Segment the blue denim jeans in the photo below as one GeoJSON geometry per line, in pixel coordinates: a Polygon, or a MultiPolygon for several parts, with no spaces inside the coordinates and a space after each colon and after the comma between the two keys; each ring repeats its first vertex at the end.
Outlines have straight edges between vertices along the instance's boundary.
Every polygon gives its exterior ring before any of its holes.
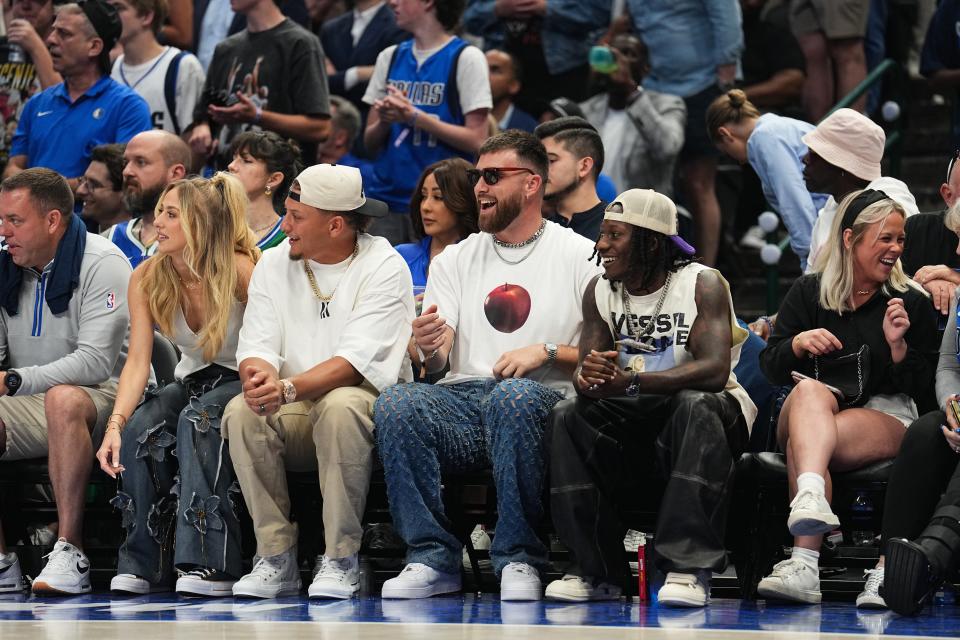
{"type": "Polygon", "coordinates": [[[473,381],[450,385],[398,384],[383,390],[374,407],[375,436],[384,467],[388,497],[395,527],[408,546],[407,563],[422,563],[444,573],[459,573],[462,543],[450,532],[450,523],[444,513],[441,491],[441,473],[470,471],[492,466],[498,501],[498,520],[490,553],[496,575],[510,562],[523,562],[542,570],[547,562],[546,548],[533,529],[543,516],[542,494],[545,478],[544,428],[551,409],[563,395],[530,379],[512,378],[498,382],[494,380],[473,381]]]}
{"type": "Polygon", "coordinates": [[[234,576],[241,576],[240,529],[234,505],[239,505],[240,495],[226,445],[220,436],[220,418],[227,402],[242,390],[236,372],[213,365],[188,377],[147,393],[146,399],[134,412],[122,434],[120,460],[123,467],[122,488],[111,502],[121,511],[126,538],[119,550],[118,572],[137,575],[155,584],[170,584],[173,579],[173,565],[185,570],[197,566],[214,568],[234,576]]]}

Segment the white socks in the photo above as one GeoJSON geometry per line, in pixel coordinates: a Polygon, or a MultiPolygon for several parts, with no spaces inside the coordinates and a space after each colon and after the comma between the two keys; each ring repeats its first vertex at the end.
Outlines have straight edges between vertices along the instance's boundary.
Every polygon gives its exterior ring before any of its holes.
{"type": "Polygon", "coordinates": [[[825,495],[825,479],[819,474],[811,472],[805,472],[798,475],[797,480],[797,487],[798,493],[807,490],[812,491],[821,495],[825,495]]]}
{"type": "Polygon", "coordinates": [[[791,559],[798,560],[805,564],[816,572],[818,571],[819,551],[811,550],[796,546],[794,546],[792,550],[791,559]]]}

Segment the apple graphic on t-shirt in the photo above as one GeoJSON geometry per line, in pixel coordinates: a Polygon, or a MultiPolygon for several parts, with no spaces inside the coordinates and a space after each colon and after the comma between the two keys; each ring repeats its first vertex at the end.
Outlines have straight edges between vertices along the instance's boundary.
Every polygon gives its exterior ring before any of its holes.
{"type": "Polygon", "coordinates": [[[497,330],[504,333],[511,333],[522,327],[529,316],[531,308],[531,296],[522,286],[506,283],[499,285],[488,294],[484,302],[484,312],[491,325],[497,330]]]}

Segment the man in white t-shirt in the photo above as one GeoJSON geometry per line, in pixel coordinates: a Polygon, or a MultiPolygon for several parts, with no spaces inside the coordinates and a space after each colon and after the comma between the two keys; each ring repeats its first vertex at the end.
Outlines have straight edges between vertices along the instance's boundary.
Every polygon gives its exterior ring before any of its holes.
{"type": "Polygon", "coordinates": [[[162,46],[156,38],[164,23],[168,8],[167,0],[109,0],[116,9],[122,24],[122,32],[119,40],[124,52],[114,61],[111,76],[114,80],[131,88],[142,96],[150,109],[153,128],[166,130],[178,135],[192,124],[194,107],[201,93],[205,78],[202,66],[194,55],[172,46],[162,46]]]}
{"type": "Polygon", "coordinates": [[[651,190],[631,189],[619,195],[606,209],[596,249],[605,274],[591,283],[583,300],[584,329],[579,348],[581,363],[574,381],[580,396],[555,406],[550,434],[551,512],[556,532],[575,558],[564,577],[546,586],[547,598],[573,602],[618,599],[623,585],[630,575],[623,548],[626,529],[617,517],[622,497],[649,493],[648,487],[661,485],[651,471],[656,468],[664,483],[655,536],[657,567],[667,575],[657,601],[664,606],[701,607],[708,603],[712,571],[722,572],[728,566],[724,538],[736,461],[745,448],[757,409],[733,373],[748,332],[737,325],[729,286],[720,273],[695,261],[695,250],[678,235],[677,206],[666,196],[651,190]]]}
{"type": "Polygon", "coordinates": [[[493,466],[499,517],[490,553],[495,572],[501,579],[501,600],[539,600],[543,593],[538,573],[547,567],[546,549],[534,530],[543,513],[541,497],[544,481],[543,428],[552,405],[573,392],[571,378],[581,326],[581,301],[584,289],[600,269],[590,259],[594,243],[542,218],[541,208],[549,161],[543,145],[533,134],[513,129],[486,140],[472,176],[480,209],[479,232],[444,250],[432,263],[422,313],[413,324],[414,339],[429,373],[439,372],[449,364],[449,373],[437,384],[402,384],[385,389],[376,403],[374,416],[378,448],[384,467],[391,512],[395,527],[408,546],[407,564],[401,575],[383,584],[383,598],[420,598],[460,590],[461,544],[447,529],[441,496],[441,471],[462,471],[493,466]]]}
{"type": "Polygon", "coordinates": [[[363,232],[370,220],[387,214],[386,204],[364,197],[359,169],[322,163],[305,169],[292,184],[282,228],[288,239],[262,257],[253,273],[237,353],[243,393],[227,405],[221,427],[254,526],[259,560],[233,587],[234,596],[269,598],[296,594],[300,587],[296,526],[290,520],[286,472],[318,469],[322,496],[325,551],[309,591],[310,598],[349,598],[359,590],[358,554],[362,536],[361,522],[373,463],[373,404],[381,389],[413,377],[406,349],[415,312],[409,268],[387,241],[363,232]]]}

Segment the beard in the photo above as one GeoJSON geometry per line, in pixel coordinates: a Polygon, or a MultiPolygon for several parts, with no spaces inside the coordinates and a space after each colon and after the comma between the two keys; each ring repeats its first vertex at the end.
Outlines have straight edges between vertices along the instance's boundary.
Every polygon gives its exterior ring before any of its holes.
{"type": "Polygon", "coordinates": [[[505,230],[520,214],[522,210],[522,195],[518,192],[504,200],[498,200],[494,208],[493,212],[487,213],[481,210],[478,222],[479,230],[494,234],[505,230]]]}
{"type": "Polygon", "coordinates": [[[161,194],[166,186],[162,184],[151,188],[146,188],[140,187],[139,191],[132,190],[125,186],[122,198],[125,205],[133,217],[141,217],[147,213],[151,213],[155,211],[161,194]]]}
{"type": "Polygon", "coordinates": [[[551,193],[545,194],[544,199],[552,203],[558,203],[567,196],[572,193],[580,186],[581,180],[578,175],[574,176],[573,180],[565,186],[551,193]]]}

